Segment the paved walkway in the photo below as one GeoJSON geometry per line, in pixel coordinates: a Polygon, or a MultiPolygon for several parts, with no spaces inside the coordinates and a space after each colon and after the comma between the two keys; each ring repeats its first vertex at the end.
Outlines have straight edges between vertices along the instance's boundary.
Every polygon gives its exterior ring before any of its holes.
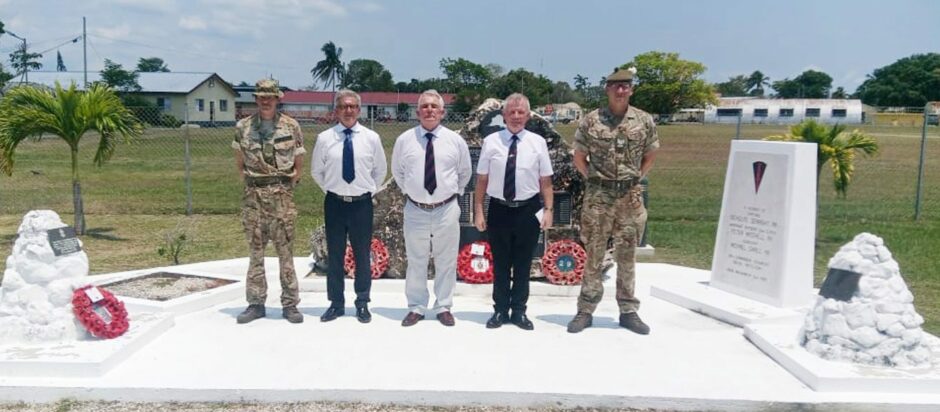
{"type": "MultiPolygon", "coordinates": [[[[579,334],[566,333],[566,324],[574,313],[577,289],[539,283],[533,285],[528,314],[535,324],[535,331],[524,331],[510,324],[491,331],[483,326],[492,312],[488,286],[461,285],[453,307],[457,325],[448,329],[432,318],[407,329],[399,325],[406,312],[403,280],[376,280],[370,325],[356,322],[350,296],[346,317],[324,324],[318,318],[328,305],[322,276],[305,281],[300,308],[307,318],[298,326],[282,320],[275,287],[269,294],[268,317],[243,326],[236,324],[235,317],[245,306],[240,299],[177,318],[174,327],[99,378],[16,378],[0,376],[0,401],[48,402],[63,398],[158,402],[163,401],[254,401],[269,402],[324,401],[437,405],[571,406],[741,410],[796,407],[800,404],[813,404],[817,408],[936,410],[940,407],[940,394],[818,393],[808,388],[743,337],[742,330],[649,296],[650,285],[660,279],[699,281],[709,277],[706,271],[662,264],[640,264],[638,270],[638,295],[642,301],[640,314],[653,330],[649,336],[639,336],[619,327],[611,280],[592,327],[579,334]]],[[[211,273],[245,272],[246,259],[181,266],[211,273]]],[[[269,259],[269,285],[277,286],[275,260],[269,259]]],[[[306,267],[306,259],[298,259],[298,271],[306,267]]]]}

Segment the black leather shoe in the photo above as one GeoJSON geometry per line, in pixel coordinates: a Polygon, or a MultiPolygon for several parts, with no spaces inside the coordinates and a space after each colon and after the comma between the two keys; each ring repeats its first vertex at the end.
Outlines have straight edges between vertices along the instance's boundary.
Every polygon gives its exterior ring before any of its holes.
{"type": "Polygon", "coordinates": [[[321,322],[327,322],[335,320],[339,317],[344,316],[345,313],[344,308],[330,307],[327,311],[322,314],[320,318],[321,322]]]}
{"type": "Polygon", "coordinates": [[[650,328],[641,320],[636,312],[628,312],[620,315],[619,321],[619,325],[638,334],[645,335],[650,334],[650,328]]]}
{"type": "Polygon", "coordinates": [[[487,321],[486,326],[487,328],[492,329],[498,328],[505,323],[507,323],[508,317],[505,313],[495,312],[489,320],[487,321]]]}
{"type": "Polygon", "coordinates": [[[357,318],[360,323],[369,323],[372,318],[371,314],[367,306],[362,306],[357,308],[356,315],[357,318]]]}
{"type": "Polygon", "coordinates": [[[515,325],[524,330],[534,330],[534,325],[527,317],[524,313],[520,314],[516,314],[514,313],[510,320],[515,325]]]}

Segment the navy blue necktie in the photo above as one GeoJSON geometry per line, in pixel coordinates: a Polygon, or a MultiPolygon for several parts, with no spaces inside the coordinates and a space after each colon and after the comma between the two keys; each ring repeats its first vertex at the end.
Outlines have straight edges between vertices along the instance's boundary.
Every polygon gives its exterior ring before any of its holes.
{"type": "Polygon", "coordinates": [[[352,130],[348,128],[343,131],[345,136],[343,147],[342,170],[342,177],[345,182],[350,183],[355,179],[355,171],[352,140],[352,130]]]}
{"type": "Polygon", "coordinates": [[[437,186],[435,168],[433,141],[434,135],[430,132],[425,135],[428,141],[426,148],[425,159],[424,186],[429,194],[433,194],[437,186]]]}
{"type": "Polygon", "coordinates": [[[515,201],[516,187],[515,183],[516,171],[517,149],[518,137],[513,134],[511,140],[512,142],[509,149],[506,165],[504,180],[504,188],[503,192],[505,201],[515,201]]]}

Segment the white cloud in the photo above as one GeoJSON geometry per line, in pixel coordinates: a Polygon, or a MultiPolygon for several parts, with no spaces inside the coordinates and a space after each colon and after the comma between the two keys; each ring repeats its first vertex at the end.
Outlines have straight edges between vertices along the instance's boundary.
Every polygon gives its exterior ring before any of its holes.
{"type": "Polygon", "coordinates": [[[206,22],[202,18],[195,16],[184,16],[180,18],[178,23],[179,27],[190,30],[206,30],[208,27],[206,22]]]}
{"type": "Polygon", "coordinates": [[[92,34],[101,38],[106,41],[115,40],[124,40],[131,34],[131,30],[129,25],[125,24],[113,27],[105,27],[101,28],[97,27],[91,30],[92,34]]]}
{"type": "Polygon", "coordinates": [[[175,0],[110,0],[119,7],[125,7],[142,11],[151,12],[170,13],[176,10],[175,0]]]}

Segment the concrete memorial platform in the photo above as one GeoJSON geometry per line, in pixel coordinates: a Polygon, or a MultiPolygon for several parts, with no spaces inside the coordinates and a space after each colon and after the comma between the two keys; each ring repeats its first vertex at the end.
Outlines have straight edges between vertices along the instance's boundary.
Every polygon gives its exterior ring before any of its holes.
{"type": "MultiPolygon", "coordinates": [[[[649,296],[650,288],[663,282],[700,282],[706,271],[664,264],[638,264],[637,295],[642,301],[640,312],[653,329],[649,336],[636,335],[616,325],[618,309],[612,296],[606,296],[595,315],[594,326],[577,335],[567,334],[565,326],[575,312],[574,286],[554,294],[553,285],[534,283],[528,309],[536,330],[528,332],[509,324],[493,331],[484,328],[491,311],[490,289],[484,286],[459,287],[454,308],[457,325],[448,329],[432,318],[407,329],[399,325],[406,312],[403,280],[377,279],[371,304],[373,323],[360,325],[347,307],[347,316],[325,325],[316,319],[329,306],[324,292],[302,292],[299,308],[306,317],[304,324],[294,325],[279,317],[276,258],[267,258],[266,263],[270,285],[267,317],[247,325],[235,324],[235,316],[246,306],[243,297],[175,317],[176,325],[98,377],[27,377],[0,370],[0,401],[52,401],[62,398],[135,401],[256,401],[271,402],[310,401],[394,402],[398,404],[621,407],[654,408],[673,410],[738,410],[811,408],[815,410],[935,410],[940,407],[940,393],[869,393],[848,389],[835,392],[816,392],[744,338],[740,329],[649,296]]],[[[207,273],[247,270],[247,258],[179,267],[207,273]]],[[[324,277],[306,278],[305,290],[323,290],[324,277]]],[[[303,268],[310,262],[298,257],[294,267],[303,268]]]]}

